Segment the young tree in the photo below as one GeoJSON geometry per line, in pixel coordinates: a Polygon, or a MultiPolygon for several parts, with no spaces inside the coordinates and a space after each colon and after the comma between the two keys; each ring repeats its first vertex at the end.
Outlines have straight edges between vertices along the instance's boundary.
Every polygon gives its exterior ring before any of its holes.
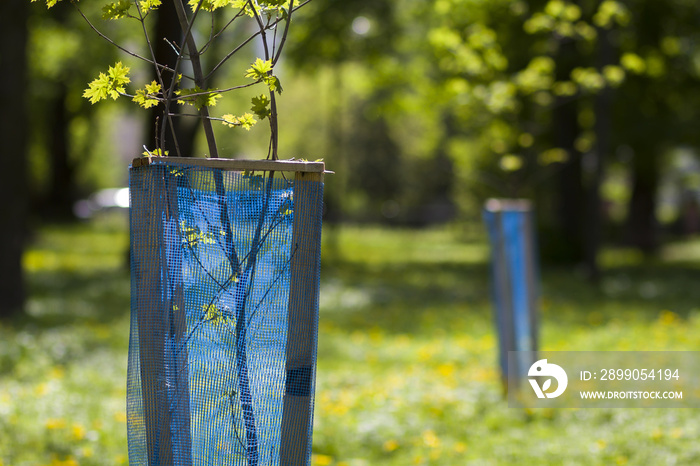
{"type": "MultiPolygon", "coordinates": [[[[182,37],[181,41],[166,37],[151,37],[150,21],[162,4],[161,0],[120,0],[104,4],[102,19],[107,20],[133,20],[140,24],[147,50],[144,55],[122,46],[102,32],[95,22],[84,14],[78,3],[74,3],[79,13],[95,32],[127,54],[152,66],[156,78],[131,91],[126,90],[131,83],[130,68],[119,61],[90,83],[83,96],[93,103],[109,98],[128,97],[145,109],[157,107],[160,113],[154,126],[156,136],[153,149],[146,149],[147,155],[166,155],[166,147],[172,146],[178,156],[184,155],[180,146],[175,122],[176,118],[196,118],[201,122],[211,158],[219,156],[212,122],[217,121],[227,126],[249,129],[259,120],[268,119],[270,127],[270,140],[268,158],[278,159],[278,130],[276,98],[283,90],[274,70],[286,41],[290,22],[294,12],[306,3],[297,4],[292,0],[172,0],[182,37]],[[208,85],[228,61],[255,39],[259,40],[262,56],[253,62],[241,77],[244,81],[232,86],[213,88],[208,85]],[[264,84],[268,91],[253,98],[249,112],[238,115],[229,114],[214,116],[212,111],[225,93],[249,87],[258,84],[264,84]],[[217,49],[212,45],[224,39],[226,31],[247,19],[254,25],[254,31],[240,43],[232,47],[223,55],[209,60],[215,64],[206,70],[201,57],[217,49]],[[176,56],[174,62],[159,62],[160,49],[153,44],[156,40],[166,42],[176,56]],[[215,16],[228,12],[227,21],[215,21],[215,16]],[[190,112],[176,112],[176,105],[188,106],[190,112]]],[[[46,0],[47,6],[51,7],[62,0],[46,0]]]]}

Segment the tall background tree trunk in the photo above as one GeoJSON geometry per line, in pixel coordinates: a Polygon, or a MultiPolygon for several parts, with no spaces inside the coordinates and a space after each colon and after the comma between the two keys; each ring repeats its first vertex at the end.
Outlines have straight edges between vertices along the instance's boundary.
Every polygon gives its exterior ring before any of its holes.
{"type": "Polygon", "coordinates": [[[71,161],[69,144],[70,132],[70,125],[72,117],[67,107],[68,89],[65,84],[58,84],[58,90],[50,101],[48,111],[50,112],[49,143],[50,166],[48,194],[44,207],[44,213],[49,219],[69,220],[74,218],[73,205],[77,197],[76,193],[75,168],[71,161]]]}
{"type": "MultiPolygon", "coordinates": [[[[597,281],[600,277],[600,270],[597,258],[602,242],[604,225],[600,190],[605,171],[605,163],[609,156],[611,145],[611,132],[612,90],[607,86],[594,97],[594,110],[595,118],[594,131],[596,140],[592,151],[588,156],[591,162],[586,164],[585,187],[587,192],[585,244],[585,261],[587,273],[592,281],[597,281]]],[[[597,31],[599,37],[597,63],[599,70],[613,62],[613,50],[608,31],[602,28],[597,31]]]]}
{"type": "MultiPolygon", "coordinates": [[[[154,50],[157,61],[174,69],[177,59],[177,55],[171,44],[175,44],[182,43],[182,32],[176,11],[173,2],[165,2],[157,9],[156,32],[153,36],[159,39],[154,42],[154,50]],[[170,44],[164,40],[161,38],[168,38],[170,44]]],[[[186,119],[175,117],[173,121],[174,135],[170,127],[166,128],[166,137],[164,150],[172,156],[177,155],[173,139],[177,138],[181,156],[189,157],[194,155],[194,146],[195,138],[200,121],[196,119],[186,119]]],[[[162,129],[162,125],[166,123],[163,113],[163,105],[152,108],[149,120],[150,130],[146,146],[150,149],[154,149],[156,140],[162,129]]],[[[170,85],[174,76],[166,71],[163,76],[166,88],[170,85]]],[[[175,104],[170,110],[174,113],[178,112],[181,106],[175,104]]]]}
{"type": "Polygon", "coordinates": [[[633,173],[633,182],[632,193],[629,205],[629,211],[627,223],[627,235],[629,244],[646,253],[652,253],[656,251],[659,245],[658,226],[655,213],[656,207],[656,193],[659,181],[660,160],[656,148],[652,147],[635,147],[632,169],[633,173]]]}
{"type": "MultiPolygon", "coordinates": [[[[632,176],[633,182],[626,227],[628,243],[647,254],[655,252],[660,245],[659,226],[656,217],[656,196],[662,165],[661,157],[663,148],[673,139],[671,135],[676,125],[674,110],[667,107],[662,98],[669,92],[660,90],[654,80],[640,77],[632,95],[632,104],[638,107],[637,119],[627,123],[634,124],[632,133],[628,138],[634,151],[632,162],[632,176]]],[[[641,28],[646,32],[637,45],[641,49],[660,43],[665,34],[664,25],[668,20],[666,2],[642,2],[636,14],[641,28]]]]}
{"type": "MultiPolygon", "coordinates": [[[[538,215],[545,217],[542,223],[541,253],[545,262],[565,264],[581,264],[584,260],[584,223],[585,195],[582,182],[581,154],[575,147],[575,142],[579,132],[577,101],[558,97],[552,115],[552,139],[556,146],[567,151],[567,159],[559,169],[551,187],[539,195],[554,198],[538,200],[538,206],[548,206],[548,212],[538,211],[538,215]]],[[[579,57],[574,41],[564,40],[561,44],[556,57],[558,80],[567,80],[579,57]]]]}
{"type": "Polygon", "coordinates": [[[26,234],[27,190],[26,169],[27,127],[28,123],[25,104],[27,68],[26,54],[28,9],[29,3],[25,0],[1,0],[0,5],[0,158],[3,165],[0,171],[0,317],[7,317],[22,310],[25,297],[25,289],[21,262],[26,234]]]}

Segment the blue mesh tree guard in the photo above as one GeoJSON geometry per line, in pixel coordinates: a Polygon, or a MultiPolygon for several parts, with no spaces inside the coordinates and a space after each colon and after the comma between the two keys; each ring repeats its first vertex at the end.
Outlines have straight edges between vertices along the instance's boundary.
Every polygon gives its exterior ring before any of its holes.
{"type": "Polygon", "coordinates": [[[127,422],[130,465],[307,465],[310,459],[317,341],[323,170],[323,163],[259,162],[208,159],[147,158],[135,160],[130,170],[131,282],[131,322],[127,390],[127,422]]]}
{"type": "Polygon", "coordinates": [[[488,231],[491,249],[492,281],[492,291],[499,342],[499,362],[501,370],[503,386],[507,388],[508,362],[508,351],[522,351],[520,358],[514,358],[519,367],[510,369],[511,373],[526,377],[530,365],[536,361],[531,357],[537,349],[538,324],[537,319],[538,278],[532,207],[529,201],[489,199],[484,207],[483,216],[488,231]]]}

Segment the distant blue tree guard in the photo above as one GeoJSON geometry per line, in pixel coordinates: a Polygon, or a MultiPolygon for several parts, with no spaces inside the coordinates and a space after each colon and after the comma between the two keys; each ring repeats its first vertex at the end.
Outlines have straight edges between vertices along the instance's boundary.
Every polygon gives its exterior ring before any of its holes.
{"type": "Polygon", "coordinates": [[[533,215],[531,204],[524,200],[511,200],[489,199],[486,204],[483,213],[489,236],[491,251],[492,279],[492,290],[499,341],[499,362],[501,369],[503,386],[508,387],[507,379],[508,373],[522,378],[526,376],[531,364],[535,362],[534,355],[537,348],[538,321],[537,316],[538,280],[536,249],[534,236],[533,215]],[[517,367],[508,367],[509,351],[523,352],[511,360],[516,362],[517,367]]]}
{"type": "Polygon", "coordinates": [[[171,158],[135,159],[130,171],[131,212],[131,325],[127,393],[129,456],[131,465],[307,465],[310,461],[317,340],[323,169],[323,163],[262,162],[171,158]],[[270,173],[294,172],[292,179],[270,173]]]}

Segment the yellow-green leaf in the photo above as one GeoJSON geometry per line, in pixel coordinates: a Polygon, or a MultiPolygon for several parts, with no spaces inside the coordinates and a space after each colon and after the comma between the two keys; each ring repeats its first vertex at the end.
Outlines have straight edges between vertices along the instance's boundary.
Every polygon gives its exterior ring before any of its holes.
{"type": "Polygon", "coordinates": [[[133,4],[132,0],[120,0],[106,5],[102,7],[103,16],[102,14],[103,19],[107,20],[114,19],[118,19],[124,17],[128,15],[128,11],[133,4]]]}
{"type": "Polygon", "coordinates": [[[261,58],[257,58],[256,60],[246,72],[245,76],[253,79],[257,81],[262,80],[272,71],[272,61],[270,60],[263,61],[261,58]]]}
{"type": "Polygon", "coordinates": [[[194,105],[196,109],[200,109],[204,107],[211,107],[216,105],[218,100],[223,96],[218,91],[211,89],[205,91],[197,86],[193,88],[182,89],[176,90],[176,94],[180,98],[176,101],[180,104],[194,105]]]}
{"type": "Polygon", "coordinates": [[[239,117],[235,116],[231,114],[227,114],[222,116],[222,123],[229,127],[234,127],[239,126],[249,131],[257,122],[252,114],[246,113],[239,117]]]}
{"type": "Polygon", "coordinates": [[[271,112],[269,108],[270,100],[267,96],[263,94],[257,97],[253,97],[251,101],[252,103],[251,110],[260,120],[267,118],[271,112]]]}
{"type": "Polygon", "coordinates": [[[158,94],[160,93],[161,89],[161,85],[154,80],[149,84],[145,85],[145,89],[141,89],[137,90],[135,95],[132,100],[144,108],[149,108],[155,106],[159,104],[158,94]]]}
{"type": "Polygon", "coordinates": [[[89,83],[89,87],[83,92],[83,97],[88,98],[92,104],[109,97],[115,100],[121,95],[125,93],[125,85],[131,81],[128,75],[130,68],[123,66],[122,62],[117,62],[115,65],[109,68],[107,73],[100,73],[98,78],[89,83]]]}

